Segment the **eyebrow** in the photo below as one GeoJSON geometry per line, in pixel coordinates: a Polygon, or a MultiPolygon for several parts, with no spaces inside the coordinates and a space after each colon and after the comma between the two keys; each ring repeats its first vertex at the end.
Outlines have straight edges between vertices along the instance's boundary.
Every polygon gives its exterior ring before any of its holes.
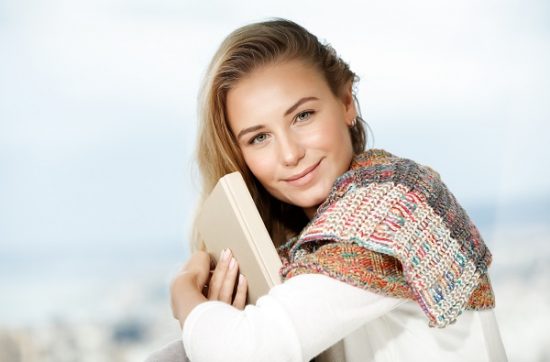
{"type": "Polygon", "coordinates": [[[250,133],[258,130],[264,128],[264,125],[258,125],[254,126],[241,130],[237,136],[237,140],[238,140],[243,136],[248,133],[250,133]]]}
{"type": "MultiPolygon", "coordinates": [[[[299,100],[287,110],[284,114],[285,117],[296,110],[302,104],[312,100],[320,100],[316,97],[304,97],[299,100]]],[[[265,127],[266,126],[259,124],[261,125],[257,125],[247,128],[246,128],[240,131],[237,136],[237,140],[238,140],[243,136],[248,133],[254,132],[265,127]]]]}
{"type": "Polygon", "coordinates": [[[318,100],[318,98],[316,97],[304,97],[299,100],[285,112],[284,116],[286,116],[293,112],[294,111],[301,105],[306,102],[313,100],[318,100]]]}

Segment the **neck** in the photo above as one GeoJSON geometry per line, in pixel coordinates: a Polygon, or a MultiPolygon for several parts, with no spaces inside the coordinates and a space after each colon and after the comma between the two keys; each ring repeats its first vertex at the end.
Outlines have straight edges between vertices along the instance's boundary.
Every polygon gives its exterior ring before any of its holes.
{"type": "Polygon", "coordinates": [[[303,208],[303,210],[308,219],[311,220],[315,214],[317,210],[319,205],[318,205],[311,207],[307,208],[303,208]]]}

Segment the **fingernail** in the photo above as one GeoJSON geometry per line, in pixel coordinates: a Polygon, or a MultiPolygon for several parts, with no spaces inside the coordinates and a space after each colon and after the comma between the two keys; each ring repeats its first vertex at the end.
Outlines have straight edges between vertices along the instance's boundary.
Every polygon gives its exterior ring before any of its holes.
{"type": "Polygon", "coordinates": [[[229,255],[230,255],[230,250],[227,248],[226,248],[222,250],[220,257],[221,260],[223,261],[227,260],[229,255]]]}
{"type": "Polygon", "coordinates": [[[232,269],[235,267],[236,262],[235,258],[231,258],[231,259],[230,263],[229,268],[232,269]]]}
{"type": "Polygon", "coordinates": [[[243,274],[239,274],[239,279],[238,283],[241,284],[244,282],[244,276],[243,274]]]}

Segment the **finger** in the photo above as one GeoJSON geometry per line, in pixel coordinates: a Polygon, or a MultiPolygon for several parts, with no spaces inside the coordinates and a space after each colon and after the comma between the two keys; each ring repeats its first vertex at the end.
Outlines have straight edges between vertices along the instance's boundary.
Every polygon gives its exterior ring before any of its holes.
{"type": "Polygon", "coordinates": [[[210,269],[209,274],[203,286],[202,290],[202,294],[207,298],[209,297],[209,289],[211,278],[212,278],[213,270],[211,270],[210,269]]]}
{"type": "Polygon", "coordinates": [[[193,253],[189,259],[183,264],[178,273],[194,273],[197,277],[197,281],[201,286],[207,282],[209,274],[210,256],[207,252],[198,251],[193,253]]]}
{"type": "Polygon", "coordinates": [[[233,302],[233,306],[239,309],[243,310],[246,304],[247,290],[247,281],[243,274],[239,274],[237,289],[234,301],[233,302]]]}
{"type": "Polygon", "coordinates": [[[231,257],[231,252],[229,249],[225,249],[221,252],[219,260],[214,270],[209,284],[208,299],[213,300],[218,300],[220,291],[221,288],[225,279],[225,275],[227,271],[231,257]]]}
{"type": "Polygon", "coordinates": [[[219,293],[218,300],[222,301],[231,305],[233,293],[235,291],[235,287],[237,282],[238,274],[238,264],[236,259],[232,257],[227,271],[219,293]]]}

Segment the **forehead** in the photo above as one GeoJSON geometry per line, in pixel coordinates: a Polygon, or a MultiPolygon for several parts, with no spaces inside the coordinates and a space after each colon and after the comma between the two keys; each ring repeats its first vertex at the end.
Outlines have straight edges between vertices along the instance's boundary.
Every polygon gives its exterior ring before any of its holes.
{"type": "Polygon", "coordinates": [[[269,114],[283,114],[295,102],[304,97],[316,97],[320,99],[330,97],[331,92],[322,74],[314,67],[298,60],[294,60],[266,65],[256,69],[244,78],[238,81],[227,94],[226,110],[230,123],[236,119],[240,119],[260,113],[269,114]]]}

